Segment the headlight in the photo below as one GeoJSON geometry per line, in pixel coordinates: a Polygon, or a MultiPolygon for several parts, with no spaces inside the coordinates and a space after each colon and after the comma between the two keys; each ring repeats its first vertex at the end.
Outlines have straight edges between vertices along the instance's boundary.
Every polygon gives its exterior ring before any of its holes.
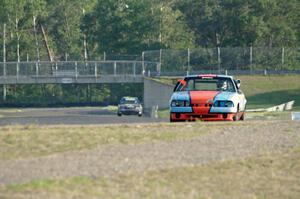
{"type": "Polygon", "coordinates": [[[231,101],[215,101],[213,105],[215,107],[234,107],[234,103],[231,101]]]}
{"type": "Polygon", "coordinates": [[[171,102],[171,106],[174,107],[189,107],[190,106],[190,102],[186,100],[174,100],[171,102]]]}

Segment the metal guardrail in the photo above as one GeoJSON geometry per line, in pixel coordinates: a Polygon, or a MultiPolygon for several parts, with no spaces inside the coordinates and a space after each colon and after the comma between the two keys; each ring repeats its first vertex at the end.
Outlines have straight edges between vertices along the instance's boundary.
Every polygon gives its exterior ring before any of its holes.
{"type": "Polygon", "coordinates": [[[154,62],[130,61],[78,61],[56,62],[52,62],[43,61],[39,62],[5,62],[7,63],[0,62],[0,78],[4,78],[35,77],[35,78],[42,77],[96,77],[96,78],[104,75],[117,76],[138,76],[138,75],[142,76],[153,72],[158,70],[158,63],[154,62]]]}

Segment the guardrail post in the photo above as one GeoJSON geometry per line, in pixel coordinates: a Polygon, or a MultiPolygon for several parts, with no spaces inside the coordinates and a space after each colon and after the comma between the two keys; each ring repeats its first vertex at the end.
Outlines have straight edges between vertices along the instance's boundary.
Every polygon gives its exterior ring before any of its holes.
{"type": "Polygon", "coordinates": [[[36,77],[40,76],[39,75],[39,62],[36,62],[36,77]]]}
{"type": "Polygon", "coordinates": [[[189,69],[186,69],[190,71],[190,49],[188,47],[188,64],[187,68],[189,69]]]}
{"type": "Polygon", "coordinates": [[[6,62],[4,62],[3,65],[3,75],[6,79],[6,62]]]}
{"type": "Polygon", "coordinates": [[[78,75],[78,69],[77,60],[75,63],[75,77],[77,81],[78,75]]]}
{"type": "Polygon", "coordinates": [[[117,62],[115,60],[114,65],[114,76],[116,76],[117,72],[117,62]]]}
{"type": "Polygon", "coordinates": [[[56,61],[55,64],[55,74],[54,72],[55,78],[57,76],[58,66],[56,61]]]}
{"type": "Polygon", "coordinates": [[[145,52],[142,52],[142,74],[144,77],[145,71],[145,65],[144,61],[146,60],[144,60],[145,56],[145,52]]]}
{"type": "Polygon", "coordinates": [[[157,75],[160,76],[161,70],[161,63],[158,63],[156,67],[157,67],[157,75]]]}
{"type": "Polygon", "coordinates": [[[6,77],[6,25],[4,22],[3,27],[3,76],[6,77]]]}
{"type": "Polygon", "coordinates": [[[94,68],[95,74],[95,78],[97,78],[97,62],[95,62],[95,70],[94,68]]]}
{"type": "Polygon", "coordinates": [[[159,53],[160,51],[159,59],[160,65],[162,62],[162,49],[160,49],[159,53]]]}
{"type": "Polygon", "coordinates": [[[250,63],[250,68],[252,66],[253,58],[253,48],[251,44],[250,49],[250,61],[249,59],[250,63]]]}
{"type": "Polygon", "coordinates": [[[220,48],[218,45],[217,49],[217,53],[218,65],[218,71],[220,74],[221,70],[221,57],[220,52],[220,48]]]}
{"type": "Polygon", "coordinates": [[[286,48],[282,47],[282,69],[284,67],[285,59],[285,49],[286,48]]]}
{"type": "Polygon", "coordinates": [[[133,76],[136,77],[136,62],[134,62],[133,65],[133,76]]]}
{"type": "Polygon", "coordinates": [[[7,89],[6,91],[7,87],[4,83],[3,88],[3,101],[6,101],[6,97],[7,93],[6,94],[7,89]]]}
{"type": "Polygon", "coordinates": [[[17,62],[16,67],[16,71],[17,81],[19,78],[19,62],[17,62]]]}

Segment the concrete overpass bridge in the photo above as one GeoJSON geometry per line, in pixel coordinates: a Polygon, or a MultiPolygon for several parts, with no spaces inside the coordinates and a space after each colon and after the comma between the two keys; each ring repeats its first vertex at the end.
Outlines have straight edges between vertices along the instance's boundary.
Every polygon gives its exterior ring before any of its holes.
{"type": "Polygon", "coordinates": [[[163,84],[150,79],[150,76],[160,73],[160,64],[156,62],[132,61],[70,61],[66,62],[12,62],[0,63],[0,85],[3,85],[3,99],[6,99],[6,85],[29,84],[98,84],[105,83],[144,83],[144,105],[146,109],[157,105],[161,108],[165,108],[168,107],[168,101],[172,91],[172,86],[163,84]]]}

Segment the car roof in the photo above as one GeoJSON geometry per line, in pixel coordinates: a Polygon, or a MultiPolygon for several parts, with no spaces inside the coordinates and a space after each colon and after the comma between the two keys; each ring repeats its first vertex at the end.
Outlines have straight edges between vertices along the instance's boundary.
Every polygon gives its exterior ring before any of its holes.
{"type": "Polygon", "coordinates": [[[139,98],[135,97],[125,96],[127,97],[122,97],[122,99],[127,100],[137,100],[139,98]]]}
{"type": "Polygon", "coordinates": [[[188,79],[189,78],[199,78],[203,77],[216,78],[220,77],[221,78],[228,78],[233,79],[233,76],[223,75],[209,74],[201,74],[197,75],[189,75],[184,77],[188,79]]]}

